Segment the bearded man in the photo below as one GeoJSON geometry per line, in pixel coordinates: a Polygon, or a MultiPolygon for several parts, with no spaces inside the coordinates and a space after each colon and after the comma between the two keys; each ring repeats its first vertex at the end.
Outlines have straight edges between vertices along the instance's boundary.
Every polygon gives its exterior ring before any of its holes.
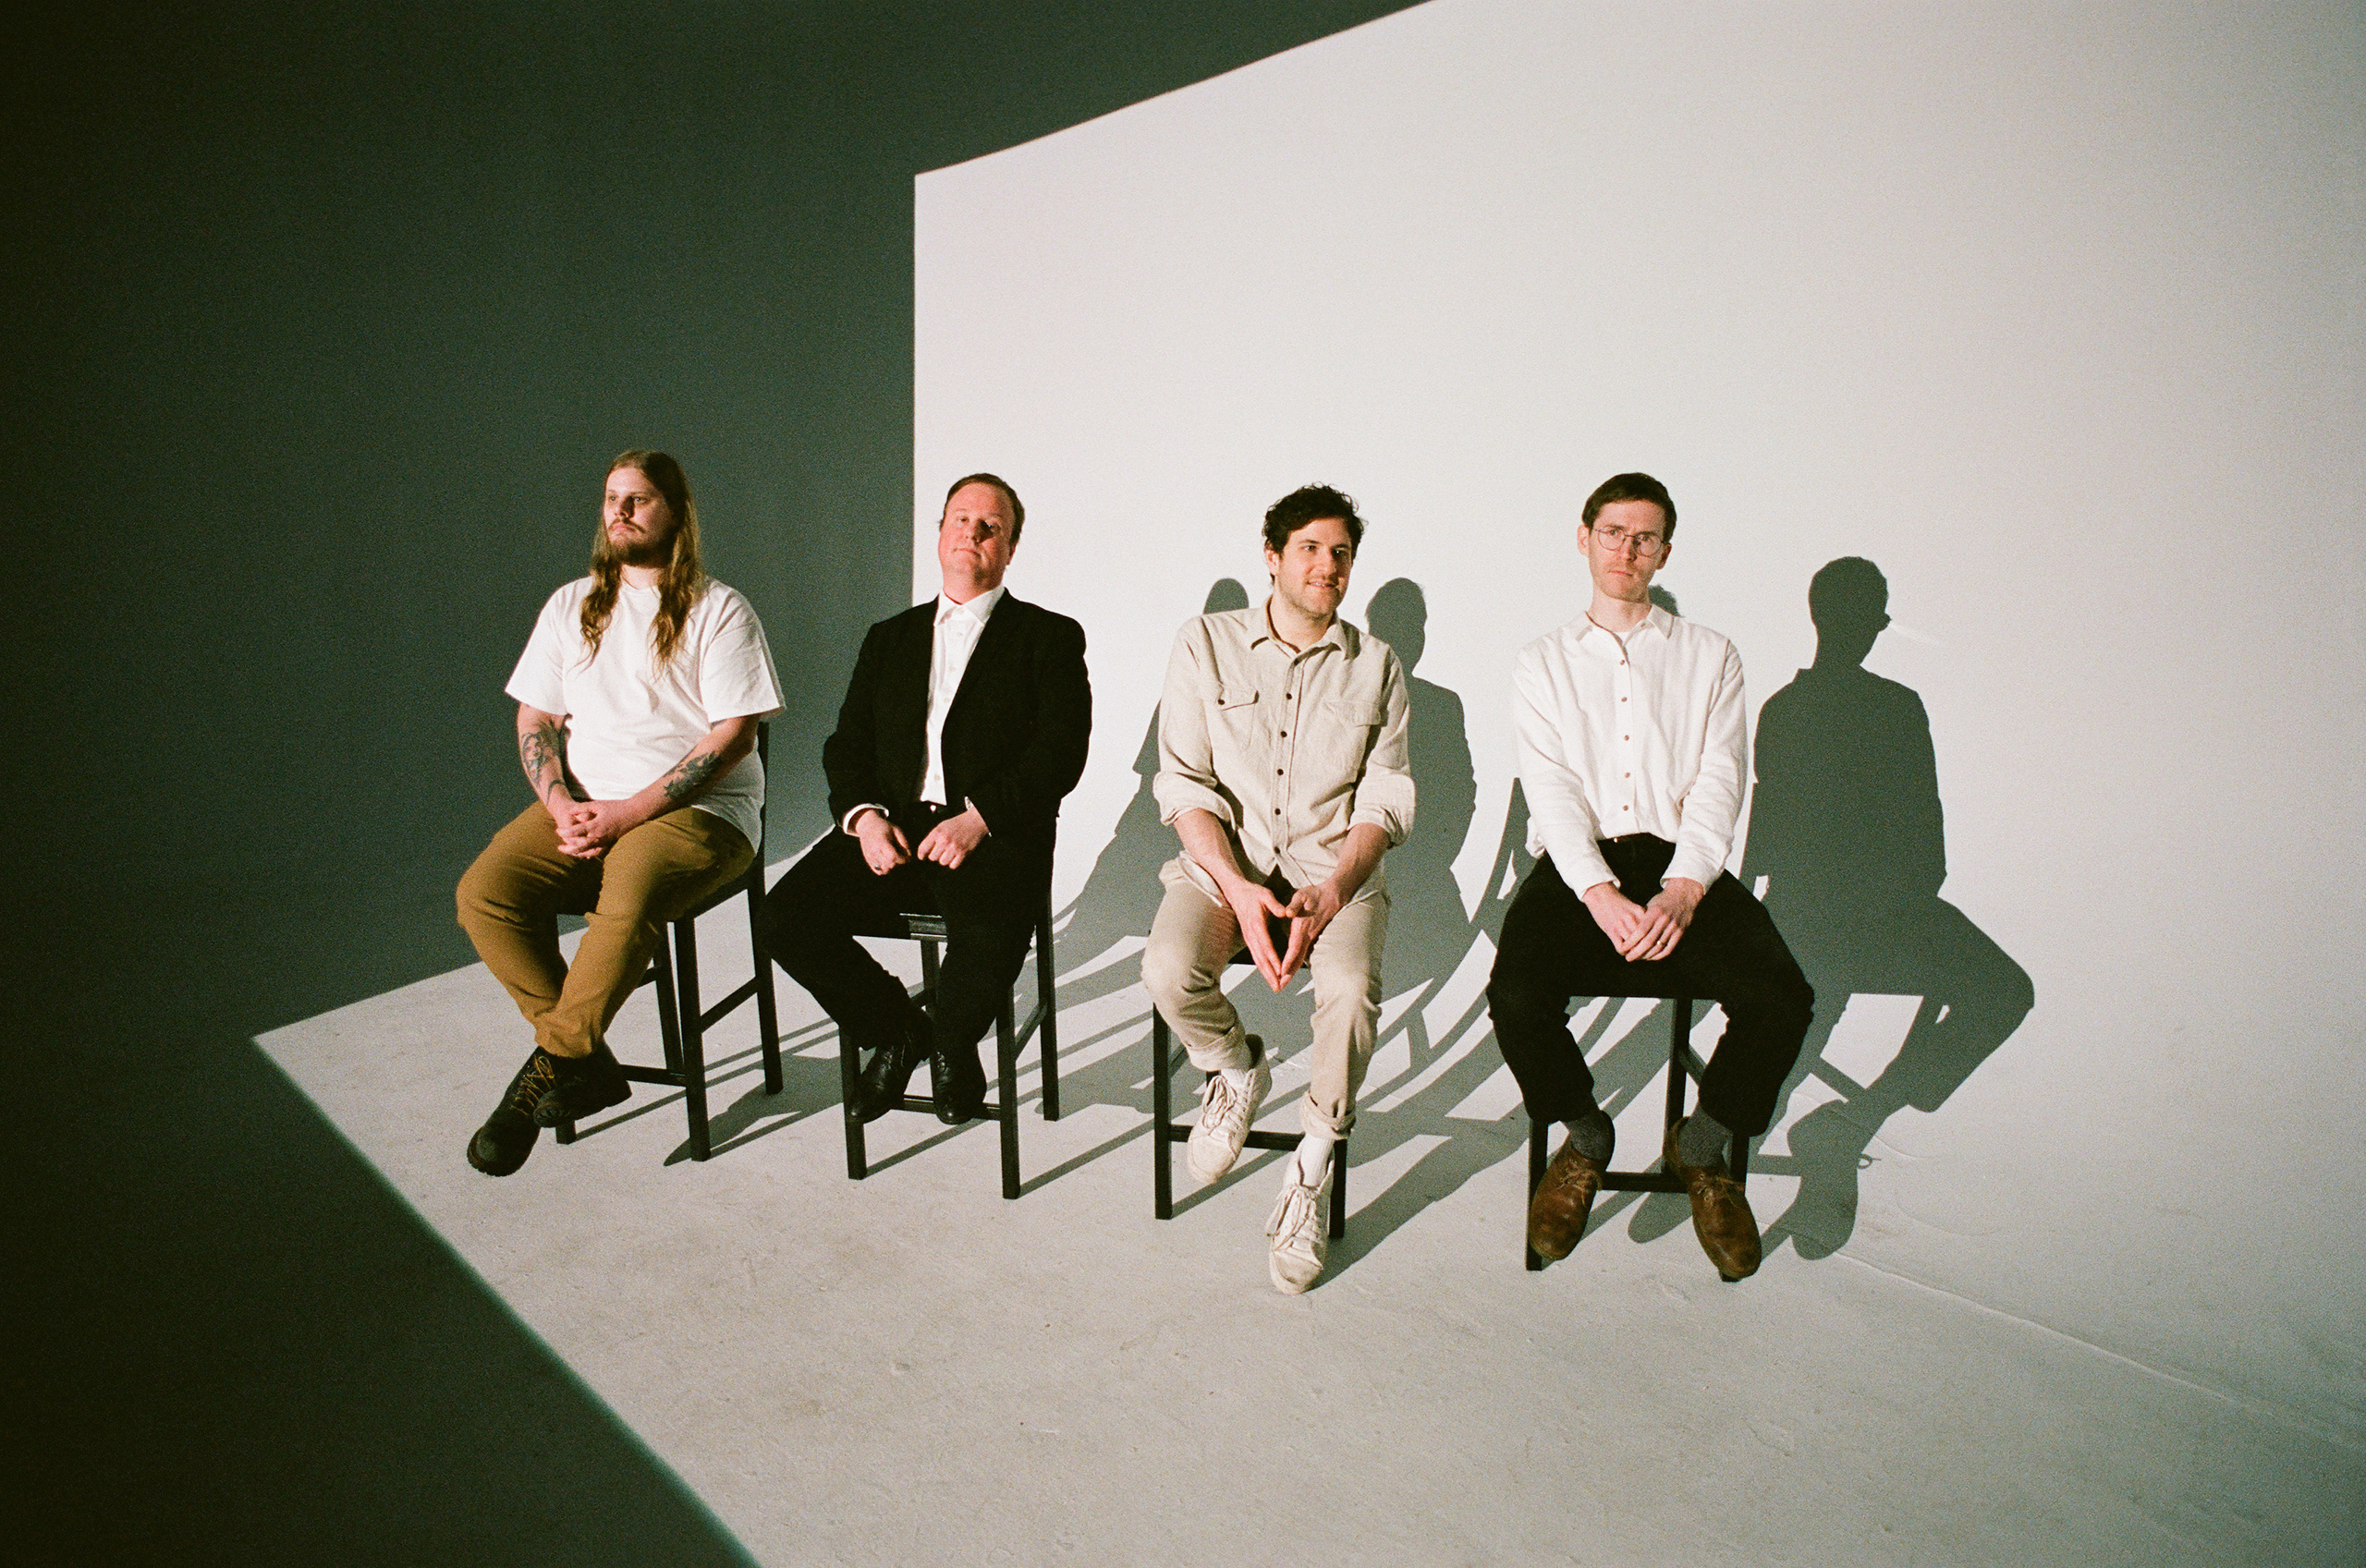
{"type": "Polygon", "coordinates": [[[665,453],[633,449],[610,462],[590,575],[560,588],[544,605],[506,691],[518,701],[518,756],[537,800],[497,833],[457,885],[458,921],[533,1029],[534,1049],[466,1150],[471,1166],[492,1176],[511,1174],[524,1163],[543,1127],[583,1117],[628,1099],[630,1088],[604,1039],[606,1026],[643,978],[664,926],[747,869],[761,834],[764,776],[754,749],[758,722],[780,709],[781,695],[763,630],[745,598],[701,571],[696,506],[679,463],[665,453]],[[558,953],[556,916],[583,915],[588,926],[571,966],[558,953]]]}

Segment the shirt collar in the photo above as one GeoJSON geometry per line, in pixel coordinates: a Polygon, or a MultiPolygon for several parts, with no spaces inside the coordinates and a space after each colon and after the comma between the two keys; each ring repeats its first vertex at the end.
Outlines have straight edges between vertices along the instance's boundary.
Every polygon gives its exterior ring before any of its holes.
{"type": "MultiPolygon", "coordinates": [[[[1653,603],[1643,619],[1627,635],[1630,638],[1654,631],[1664,641],[1672,638],[1674,618],[1663,606],[1653,603]]],[[[1571,626],[1574,642],[1581,644],[1591,637],[1598,636],[1615,643],[1620,639],[1593,621],[1589,614],[1582,614],[1571,626]]]]}
{"type": "MultiPolygon", "coordinates": [[[[1335,615],[1324,634],[1314,642],[1297,651],[1299,658],[1325,646],[1337,648],[1345,656],[1351,659],[1355,656],[1354,629],[1340,616],[1335,615]]],[[[1253,606],[1248,613],[1251,617],[1251,636],[1250,645],[1252,649],[1262,642],[1270,641],[1285,651],[1290,647],[1272,630],[1268,601],[1267,604],[1253,606]]]]}
{"type": "Polygon", "coordinates": [[[1005,585],[998,586],[962,603],[955,604],[941,593],[937,600],[933,624],[941,626],[950,619],[958,616],[966,618],[981,627],[991,615],[1006,590],[1005,585]]]}

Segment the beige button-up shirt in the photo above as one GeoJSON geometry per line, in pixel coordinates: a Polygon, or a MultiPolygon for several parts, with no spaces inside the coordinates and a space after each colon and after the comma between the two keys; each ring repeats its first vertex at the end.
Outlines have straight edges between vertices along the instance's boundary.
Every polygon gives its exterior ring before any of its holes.
{"type": "MultiPolygon", "coordinates": [[[[1392,848],[1405,840],[1414,821],[1415,786],[1408,767],[1409,689],[1401,664],[1388,646],[1341,619],[1301,652],[1274,637],[1263,605],[1197,617],[1181,627],[1172,653],[1160,710],[1160,767],[1153,788],[1166,824],[1189,808],[1205,809],[1226,824],[1245,873],[1262,881],[1277,868],[1293,886],[1305,887],[1332,874],[1350,827],[1366,822],[1383,829],[1392,848]]],[[[1186,855],[1184,868],[1203,892],[1218,897],[1213,881],[1186,855]]],[[[1385,884],[1377,867],[1364,887],[1376,894],[1385,884]]]]}

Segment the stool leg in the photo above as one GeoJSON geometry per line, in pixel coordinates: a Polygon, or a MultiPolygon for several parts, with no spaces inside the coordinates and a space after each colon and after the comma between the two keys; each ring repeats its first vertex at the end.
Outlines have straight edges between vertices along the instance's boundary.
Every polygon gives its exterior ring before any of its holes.
{"type": "Polygon", "coordinates": [[[692,1158],[702,1162],[711,1157],[711,1147],[703,1052],[703,1032],[699,994],[695,920],[684,919],[674,923],[675,954],[678,976],[677,991],[680,1033],[679,1067],[684,1087],[692,1158]]]}
{"type": "Polygon", "coordinates": [[[678,1074],[681,1069],[680,1040],[680,1011],[672,961],[672,941],[670,928],[661,926],[659,944],[652,964],[652,978],[656,988],[665,1067],[670,1073],[678,1074]]]}
{"type": "Polygon", "coordinates": [[[860,1181],[867,1176],[865,1129],[860,1108],[860,1069],[859,1051],[842,1028],[840,1032],[840,1050],[843,1116],[848,1175],[849,1179],[860,1181]]]}
{"type": "Polygon", "coordinates": [[[750,930],[766,1094],[776,1095],[784,1088],[783,1065],[779,1049],[777,1014],[771,961],[759,936],[762,890],[761,864],[750,875],[749,890],[750,930]]]}
{"type": "Polygon", "coordinates": [[[1164,1017],[1153,1009],[1152,1028],[1153,1113],[1151,1142],[1154,1164],[1154,1215],[1161,1220],[1171,1220],[1173,1209],[1170,1137],[1168,1133],[1173,1124],[1170,1079],[1170,1043],[1164,1017]]]}
{"type": "Polygon", "coordinates": [[[1343,1136],[1334,1142],[1331,1159],[1333,1180],[1328,1234],[1331,1240],[1338,1240],[1344,1234],[1347,1211],[1348,1139],[1343,1136]]]}
{"type": "Polygon", "coordinates": [[[1673,1010],[1664,1129],[1673,1129],[1686,1114],[1686,1089],[1688,1076],[1684,1060],[1690,1032],[1691,1004],[1689,999],[1671,999],[1670,1005],[1673,1010]]]}
{"type": "Polygon", "coordinates": [[[1003,1197],[1014,1200],[1020,1196],[1020,1169],[1018,1153],[1017,1059],[1018,1049],[1012,1004],[1006,996],[996,1020],[999,1091],[1001,1096],[1000,1123],[1003,1197]]]}
{"type": "Polygon", "coordinates": [[[1045,1120],[1057,1120],[1060,1114],[1057,1064],[1057,1002],[1051,915],[1047,906],[1036,935],[1038,1001],[1041,1015],[1037,1029],[1043,1083],[1041,1112],[1045,1120]]]}
{"type": "MultiPolygon", "coordinates": [[[[1531,1119],[1528,1152],[1528,1191],[1531,1198],[1543,1182],[1547,1167],[1548,1124],[1531,1119]]],[[[1527,1271],[1542,1271],[1545,1260],[1523,1241],[1524,1265],[1527,1271]]],[[[1523,1211],[1522,1220],[1524,1238],[1526,1219],[1523,1211]]]]}

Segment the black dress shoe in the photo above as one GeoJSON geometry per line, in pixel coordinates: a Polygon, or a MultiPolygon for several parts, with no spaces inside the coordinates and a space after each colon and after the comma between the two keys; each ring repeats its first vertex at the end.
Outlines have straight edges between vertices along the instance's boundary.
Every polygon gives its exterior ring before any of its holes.
{"type": "Polygon", "coordinates": [[[875,1051],[860,1076],[858,1113],[863,1123],[873,1122],[896,1107],[905,1096],[911,1075],[930,1053],[933,1030],[925,1015],[915,1007],[908,1007],[900,1033],[892,1042],[875,1051]]]}
{"type": "Polygon", "coordinates": [[[984,1115],[985,1080],[973,1048],[950,1051],[933,1049],[930,1057],[935,1111],[939,1122],[956,1126],[984,1115]]]}

